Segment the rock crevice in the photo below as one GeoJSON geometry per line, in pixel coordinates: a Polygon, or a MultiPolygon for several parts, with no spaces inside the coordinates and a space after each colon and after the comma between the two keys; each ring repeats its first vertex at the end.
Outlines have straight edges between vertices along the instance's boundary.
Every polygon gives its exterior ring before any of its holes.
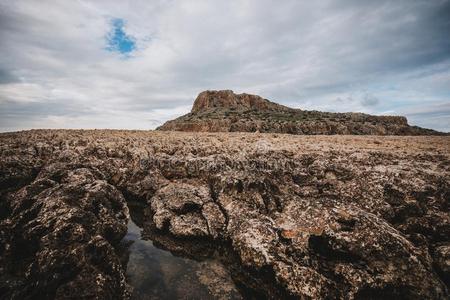
{"type": "Polygon", "coordinates": [[[304,299],[349,299],[403,297],[410,299],[444,299],[448,297],[450,226],[449,200],[450,190],[450,144],[447,137],[312,137],[269,134],[219,133],[179,133],[112,131],[30,131],[0,135],[0,180],[8,182],[8,178],[28,178],[19,185],[6,185],[0,191],[1,207],[7,208],[0,222],[0,290],[2,297],[14,299],[45,298],[69,298],[75,295],[103,299],[126,299],[130,295],[125,276],[125,267],[120,259],[120,249],[129,216],[124,195],[142,204],[144,233],[153,237],[156,244],[175,253],[195,257],[219,256],[230,270],[236,282],[262,297],[290,297],[304,299]],[[38,144],[44,151],[32,150],[38,144]],[[31,176],[36,169],[40,170],[37,176],[31,176]]]}

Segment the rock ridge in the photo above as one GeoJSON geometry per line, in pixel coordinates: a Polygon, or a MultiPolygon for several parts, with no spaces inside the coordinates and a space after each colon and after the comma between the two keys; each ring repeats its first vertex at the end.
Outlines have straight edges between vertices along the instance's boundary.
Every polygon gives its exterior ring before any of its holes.
{"type": "Polygon", "coordinates": [[[346,135],[445,135],[433,130],[408,125],[406,117],[400,116],[377,116],[361,113],[334,113],[304,110],[291,108],[275,103],[256,95],[246,94],[236,94],[230,90],[220,90],[218,91],[205,91],[200,93],[194,102],[191,112],[173,120],[168,121],[156,129],[166,131],[228,132],[263,132],[284,133],[302,135],[333,135],[337,134],[346,135]]]}
{"type": "Polygon", "coordinates": [[[236,94],[231,90],[221,90],[217,91],[211,90],[200,92],[195,100],[191,112],[194,113],[217,109],[226,109],[245,110],[249,109],[275,111],[288,111],[290,108],[269,101],[259,96],[244,93],[240,94],[236,94]]]}

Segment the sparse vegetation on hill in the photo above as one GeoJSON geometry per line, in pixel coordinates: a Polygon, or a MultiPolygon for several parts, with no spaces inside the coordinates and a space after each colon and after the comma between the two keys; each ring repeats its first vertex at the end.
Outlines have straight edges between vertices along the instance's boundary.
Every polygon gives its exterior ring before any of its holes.
{"type": "Polygon", "coordinates": [[[284,133],[304,135],[332,135],[336,134],[351,135],[441,135],[442,133],[432,130],[408,125],[406,117],[397,116],[376,116],[360,113],[334,113],[296,109],[291,108],[274,103],[255,95],[243,94],[235,94],[229,90],[222,91],[207,91],[200,93],[195,101],[191,112],[174,120],[169,121],[162,125],[158,130],[217,132],[265,132],[284,133]]]}

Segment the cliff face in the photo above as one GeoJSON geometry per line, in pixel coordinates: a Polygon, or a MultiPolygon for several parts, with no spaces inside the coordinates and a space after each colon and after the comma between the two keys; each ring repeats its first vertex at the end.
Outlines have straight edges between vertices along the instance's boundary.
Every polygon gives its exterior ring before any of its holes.
{"type": "Polygon", "coordinates": [[[230,90],[224,90],[222,91],[205,91],[200,93],[194,102],[191,112],[196,113],[217,109],[238,110],[256,110],[279,111],[289,111],[287,107],[271,102],[256,95],[244,94],[235,94],[230,90]]]}
{"type": "Polygon", "coordinates": [[[438,135],[442,133],[431,130],[408,125],[406,118],[399,116],[376,116],[359,113],[332,113],[294,109],[274,103],[255,95],[243,94],[235,94],[229,90],[222,91],[206,91],[199,94],[194,103],[191,113],[167,122],[157,129],[168,131],[234,132],[266,132],[315,135],[351,134],[366,135],[438,135]]]}
{"type": "Polygon", "coordinates": [[[448,137],[411,137],[293,136],[273,134],[104,131],[67,131],[48,130],[0,134],[0,296],[7,299],[58,298],[126,299],[131,295],[125,276],[126,261],[119,259],[129,216],[127,201],[141,201],[144,233],[156,244],[182,255],[203,259],[216,258],[221,261],[238,285],[256,293],[257,297],[315,299],[447,299],[450,271],[450,143],[448,137]]]}

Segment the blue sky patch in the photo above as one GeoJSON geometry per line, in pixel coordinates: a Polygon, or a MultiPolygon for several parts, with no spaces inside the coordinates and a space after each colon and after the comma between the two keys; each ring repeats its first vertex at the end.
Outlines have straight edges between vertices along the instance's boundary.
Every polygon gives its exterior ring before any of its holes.
{"type": "Polygon", "coordinates": [[[126,34],[124,30],[124,26],[125,24],[124,19],[116,18],[111,21],[112,30],[107,34],[107,45],[106,50],[113,52],[117,52],[124,55],[128,55],[129,54],[136,49],[136,44],[135,39],[131,36],[126,34]]]}

